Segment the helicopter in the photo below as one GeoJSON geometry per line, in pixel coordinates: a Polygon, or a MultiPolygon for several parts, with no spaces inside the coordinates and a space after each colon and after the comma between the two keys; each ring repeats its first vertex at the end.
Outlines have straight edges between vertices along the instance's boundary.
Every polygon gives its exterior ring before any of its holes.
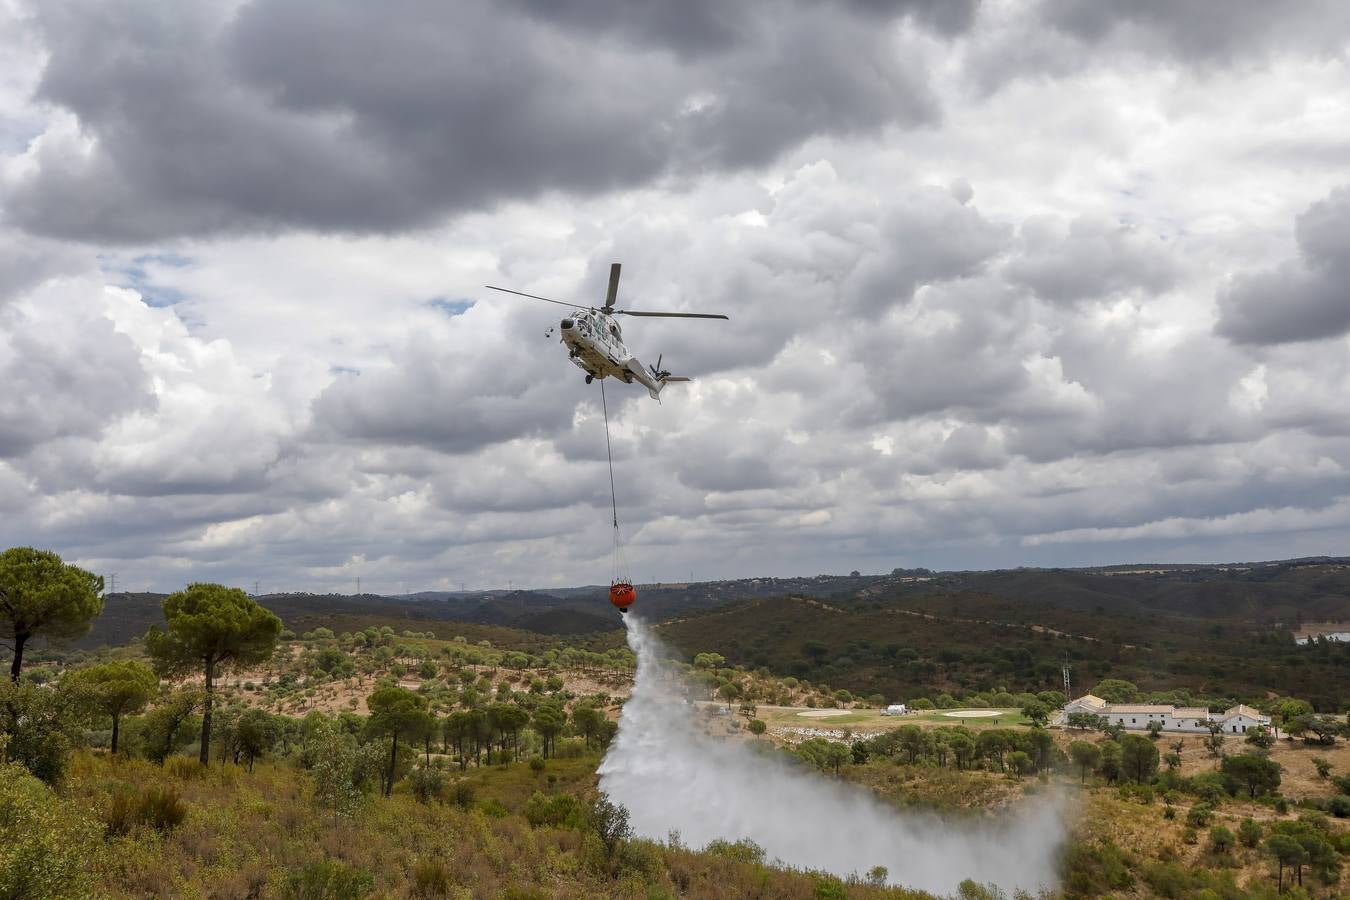
{"type": "MultiPolygon", "coordinates": [[[[645,311],[614,309],[622,265],[616,262],[611,265],[608,287],[604,305],[599,309],[490,285],[485,288],[573,308],[577,311],[563,318],[558,325],[560,340],[567,348],[570,360],[585,372],[585,383],[590,384],[597,378],[613,377],[631,385],[635,380],[647,388],[650,396],[659,401],[660,392],[669,383],[691,381],[688,377],[676,376],[660,367],[664,356],[659,354],[657,364],[646,366],[626,349],[617,316],[656,317],[728,320],[728,316],[720,314],[645,311]]],[[[551,336],[553,328],[546,333],[551,336]]]]}

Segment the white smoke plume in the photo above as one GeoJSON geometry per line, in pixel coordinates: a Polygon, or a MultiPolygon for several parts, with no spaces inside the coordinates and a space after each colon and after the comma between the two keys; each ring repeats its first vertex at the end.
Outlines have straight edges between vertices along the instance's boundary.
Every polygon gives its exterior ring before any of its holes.
{"type": "Polygon", "coordinates": [[[625,617],[629,643],[638,658],[633,697],[625,704],[617,735],[599,769],[601,789],[629,810],[631,826],[639,836],[661,840],[676,831],[688,846],[701,847],[714,840],[751,840],[765,850],[767,858],[795,868],[823,870],[841,877],[864,874],[877,865],[887,867],[890,883],[940,893],[953,893],[966,878],[1008,890],[1054,888],[1057,852],[1067,830],[1061,802],[1037,798],[1001,824],[951,821],[932,813],[900,811],[883,804],[866,790],[800,770],[738,742],[715,739],[700,728],[682,696],[676,673],[661,660],[657,640],[648,626],[630,613],[625,617]]]}

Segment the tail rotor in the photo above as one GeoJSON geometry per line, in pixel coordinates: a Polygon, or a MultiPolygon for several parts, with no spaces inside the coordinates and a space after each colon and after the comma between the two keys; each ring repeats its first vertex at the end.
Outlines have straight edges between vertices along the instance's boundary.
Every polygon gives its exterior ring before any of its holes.
{"type": "Polygon", "coordinates": [[[659,354],[657,363],[653,365],[648,364],[652,377],[659,381],[670,377],[672,373],[668,370],[662,370],[661,365],[663,358],[663,354],[659,354]]]}

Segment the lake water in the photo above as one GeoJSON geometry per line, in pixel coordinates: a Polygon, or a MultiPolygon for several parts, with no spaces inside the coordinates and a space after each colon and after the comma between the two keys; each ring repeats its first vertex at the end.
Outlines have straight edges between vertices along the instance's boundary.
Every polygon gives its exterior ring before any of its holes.
{"type": "MultiPolygon", "coordinates": [[[[1350,632],[1330,632],[1320,635],[1328,640],[1340,642],[1350,642],[1350,632]]],[[[1309,642],[1309,637],[1301,637],[1296,639],[1297,644],[1305,644],[1309,642]]]]}

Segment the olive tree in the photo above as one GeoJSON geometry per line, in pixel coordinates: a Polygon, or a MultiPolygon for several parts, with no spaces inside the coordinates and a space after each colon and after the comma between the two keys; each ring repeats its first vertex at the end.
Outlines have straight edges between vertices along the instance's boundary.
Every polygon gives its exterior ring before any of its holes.
{"type": "Polygon", "coordinates": [[[144,641],[159,674],[169,677],[180,677],[201,672],[204,677],[204,695],[199,761],[208,765],[213,697],[216,677],[238,667],[264,662],[271,657],[281,630],[281,620],[249,597],[243,590],[210,583],[196,583],[165,598],[162,605],[167,624],[167,631],[152,626],[144,641]]]}
{"type": "Polygon", "coordinates": [[[111,753],[116,754],[118,750],[120,722],[122,715],[139,713],[156,694],[159,682],[157,676],[151,668],[137,661],[128,660],[110,662],[73,671],[64,679],[87,689],[95,709],[113,720],[110,745],[111,753]]]}
{"type": "Polygon", "coordinates": [[[12,641],[11,680],[17,682],[20,676],[25,645],[36,635],[58,640],[74,639],[86,633],[92,621],[103,609],[103,578],[78,567],[64,563],[57,554],[28,547],[15,547],[0,553],[0,638],[12,641]]]}

